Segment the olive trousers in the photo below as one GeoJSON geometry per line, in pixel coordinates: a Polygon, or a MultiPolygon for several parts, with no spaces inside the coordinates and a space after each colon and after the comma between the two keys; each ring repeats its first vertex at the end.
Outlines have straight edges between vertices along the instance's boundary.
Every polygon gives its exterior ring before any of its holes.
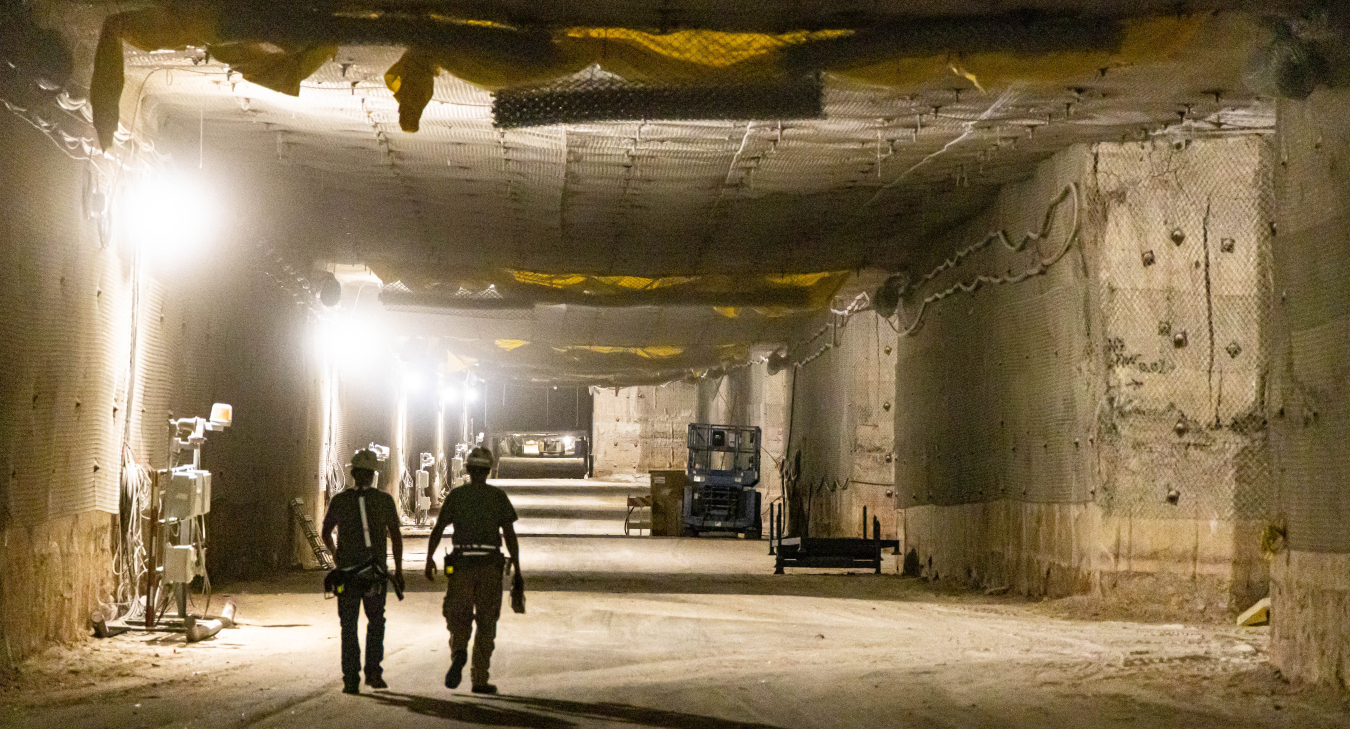
{"type": "Polygon", "coordinates": [[[443,612],[449,632],[452,655],[467,651],[476,623],[477,635],[473,640],[472,660],[470,677],[473,685],[488,684],[491,658],[495,645],[496,626],[500,616],[502,603],[504,559],[499,555],[479,558],[452,558],[453,571],[448,577],[448,586],[443,605],[443,612]]]}

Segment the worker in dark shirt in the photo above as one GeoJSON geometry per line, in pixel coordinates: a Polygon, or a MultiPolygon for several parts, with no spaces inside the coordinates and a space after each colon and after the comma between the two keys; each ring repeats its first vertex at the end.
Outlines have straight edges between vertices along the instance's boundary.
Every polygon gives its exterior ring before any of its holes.
{"type": "Polygon", "coordinates": [[[365,682],[374,689],[388,688],[382,676],[383,643],[385,628],[386,578],[386,536],[391,543],[394,561],[394,579],[402,592],[402,544],[399,519],[393,497],[371,487],[379,464],[376,454],[367,448],[355,452],[351,466],[355,487],[338,493],[331,500],[322,525],[322,538],[325,545],[335,556],[338,569],[353,570],[367,564],[379,565],[379,578],[344,586],[337,600],[341,631],[341,659],[345,693],[354,694],[359,692],[361,664],[361,649],[358,639],[358,619],[363,605],[367,620],[365,660],[365,682]],[[336,548],[332,536],[333,528],[338,530],[336,548]]]}
{"type": "Polygon", "coordinates": [[[520,594],[519,612],[523,610],[523,580],[520,574],[518,541],[513,525],[518,516],[504,491],[488,484],[486,479],[493,465],[493,456],[486,448],[478,447],[469,452],[465,462],[471,483],[452,489],[444,500],[430,536],[425,574],[430,581],[435,579],[435,551],[447,526],[454,526],[451,538],[454,550],[446,557],[447,591],[442,608],[450,634],[451,664],[445,678],[445,687],[453,689],[460,685],[464,665],[468,662],[468,647],[475,622],[477,627],[471,672],[473,693],[493,694],[498,690],[489,681],[489,669],[502,602],[504,560],[499,549],[504,539],[515,574],[513,596],[520,594]]]}

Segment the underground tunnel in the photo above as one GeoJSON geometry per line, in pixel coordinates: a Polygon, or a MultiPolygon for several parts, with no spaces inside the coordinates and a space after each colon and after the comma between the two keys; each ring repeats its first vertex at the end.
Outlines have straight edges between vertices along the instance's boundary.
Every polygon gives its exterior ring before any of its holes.
{"type": "Polygon", "coordinates": [[[0,0],[0,725],[30,727],[490,726],[497,727],[1350,727],[1350,454],[1350,159],[1350,10],[1335,0],[544,1],[496,0],[186,1],[0,0]]]}

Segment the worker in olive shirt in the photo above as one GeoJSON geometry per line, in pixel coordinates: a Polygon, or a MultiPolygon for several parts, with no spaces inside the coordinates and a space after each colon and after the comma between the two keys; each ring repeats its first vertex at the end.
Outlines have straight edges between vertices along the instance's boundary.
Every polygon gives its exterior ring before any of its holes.
{"type": "MultiPolygon", "coordinates": [[[[386,563],[386,535],[392,544],[395,571],[392,578],[399,584],[398,591],[402,594],[402,544],[399,519],[393,498],[384,492],[371,488],[378,465],[377,455],[367,448],[355,452],[351,466],[355,487],[338,493],[331,500],[322,525],[322,539],[329,551],[334,554],[338,568],[351,570],[373,562],[383,570],[386,563]],[[336,549],[331,534],[335,527],[339,530],[336,549]]],[[[365,589],[344,589],[337,598],[341,632],[341,659],[345,693],[354,694],[360,692],[361,650],[357,632],[359,614],[364,605],[367,622],[365,661],[366,683],[376,689],[388,688],[382,677],[383,642],[385,629],[386,580],[383,571],[379,578],[358,586],[365,589]]]]}
{"type": "Polygon", "coordinates": [[[443,610],[450,636],[451,664],[445,678],[446,688],[459,687],[464,666],[468,660],[468,648],[474,624],[478,630],[474,645],[471,679],[473,693],[493,694],[498,690],[489,682],[489,669],[502,602],[504,561],[500,551],[503,537],[516,575],[513,591],[524,591],[520,574],[518,541],[513,525],[518,517],[506,494],[486,481],[493,464],[493,456],[486,448],[476,447],[468,454],[465,463],[471,482],[451,490],[444,500],[430,536],[425,574],[430,581],[435,579],[435,551],[447,526],[454,526],[451,538],[454,550],[446,557],[448,584],[443,610]]]}

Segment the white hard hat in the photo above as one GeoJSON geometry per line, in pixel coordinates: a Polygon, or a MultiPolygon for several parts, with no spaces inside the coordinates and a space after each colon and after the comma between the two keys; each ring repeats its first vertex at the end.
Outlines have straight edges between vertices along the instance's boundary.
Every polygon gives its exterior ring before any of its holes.
{"type": "Polygon", "coordinates": [[[474,467],[493,468],[494,460],[492,453],[486,448],[480,446],[473,449],[468,455],[465,461],[466,467],[474,467]]]}
{"type": "Polygon", "coordinates": [[[360,449],[355,452],[351,464],[352,470],[363,469],[374,471],[379,470],[379,465],[378,458],[375,452],[369,449],[360,449]]]}

